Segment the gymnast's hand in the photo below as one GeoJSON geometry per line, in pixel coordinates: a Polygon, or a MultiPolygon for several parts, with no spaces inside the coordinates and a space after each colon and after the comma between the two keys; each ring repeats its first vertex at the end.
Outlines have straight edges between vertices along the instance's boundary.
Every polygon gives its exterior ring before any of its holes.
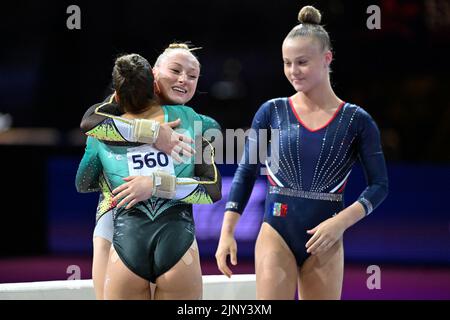
{"type": "Polygon", "coordinates": [[[194,142],[190,137],[177,133],[173,129],[180,125],[181,121],[182,120],[178,119],[171,122],[161,124],[159,129],[159,133],[156,141],[154,144],[156,148],[166,153],[171,155],[173,159],[179,163],[183,162],[180,153],[184,157],[190,158],[195,152],[193,148],[189,145],[194,142]]]}
{"type": "Polygon", "coordinates": [[[116,207],[119,208],[127,203],[129,204],[124,208],[129,209],[139,202],[147,199],[152,196],[153,182],[152,178],[149,176],[130,176],[122,179],[128,182],[121,185],[111,192],[115,195],[112,201],[117,201],[121,200],[116,207]]]}
{"type": "Polygon", "coordinates": [[[307,252],[315,255],[326,251],[332,247],[342,236],[346,228],[345,226],[338,217],[338,214],[324,221],[312,229],[306,232],[312,236],[306,244],[307,252]]]}
{"type": "Polygon", "coordinates": [[[215,255],[218,268],[224,275],[230,278],[232,274],[231,270],[228,266],[226,261],[229,254],[230,256],[230,260],[232,265],[237,265],[237,244],[235,239],[232,234],[226,234],[222,233],[219,242],[217,250],[215,255]]]}

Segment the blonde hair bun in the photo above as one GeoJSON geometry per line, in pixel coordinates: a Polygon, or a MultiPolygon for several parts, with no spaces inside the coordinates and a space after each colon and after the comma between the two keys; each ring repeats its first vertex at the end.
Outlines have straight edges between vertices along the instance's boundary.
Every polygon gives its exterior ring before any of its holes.
{"type": "Polygon", "coordinates": [[[321,20],[321,12],[312,6],[303,6],[298,15],[298,21],[303,24],[316,24],[316,25],[320,24],[321,20]]]}
{"type": "Polygon", "coordinates": [[[189,50],[189,46],[187,44],[183,43],[172,43],[166,48],[169,49],[184,49],[189,50]]]}

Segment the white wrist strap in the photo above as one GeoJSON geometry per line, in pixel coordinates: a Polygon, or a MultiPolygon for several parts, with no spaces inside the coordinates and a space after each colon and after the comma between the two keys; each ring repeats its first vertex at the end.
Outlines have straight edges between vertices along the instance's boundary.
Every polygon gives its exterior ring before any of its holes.
{"type": "Polygon", "coordinates": [[[160,126],[159,122],[149,119],[133,119],[132,128],[133,141],[138,142],[152,144],[156,141],[159,134],[159,130],[160,126]]]}
{"type": "Polygon", "coordinates": [[[176,177],[164,171],[157,171],[152,173],[153,181],[153,188],[152,195],[156,197],[168,199],[173,199],[176,194],[176,177]]]}

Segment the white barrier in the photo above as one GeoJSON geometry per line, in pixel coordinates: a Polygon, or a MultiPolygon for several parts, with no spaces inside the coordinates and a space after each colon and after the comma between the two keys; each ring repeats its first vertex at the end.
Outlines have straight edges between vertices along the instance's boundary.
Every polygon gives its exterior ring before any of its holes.
{"type": "Polygon", "coordinates": [[[246,274],[244,275],[233,275],[230,279],[223,275],[219,275],[203,276],[203,300],[256,300],[256,278],[255,274],[246,274]]]}
{"type": "MultiPolygon", "coordinates": [[[[0,300],[91,300],[95,299],[92,280],[64,280],[62,281],[52,281],[19,283],[12,283],[0,284],[0,300]]],[[[203,276],[203,299],[208,300],[252,300],[256,299],[256,278],[254,274],[249,274],[245,275],[233,275],[230,279],[222,275],[215,275],[203,276]]]]}

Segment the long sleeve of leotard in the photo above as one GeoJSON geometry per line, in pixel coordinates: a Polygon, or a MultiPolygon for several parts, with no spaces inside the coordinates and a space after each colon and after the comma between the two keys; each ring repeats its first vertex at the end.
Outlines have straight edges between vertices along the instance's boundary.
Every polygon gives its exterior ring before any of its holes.
{"type": "Polygon", "coordinates": [[[111,188],[106,179],[103,172],[103,167],[97,152],[98,152],[97,146],[98,142],[95,138],[87,137],[85,152],[77,170],[75,182],[77,191],[82,193],[91,192],[100,192],[100,195],[97,210],[96,219],[98,220],[100,216],[112,209],[116,204],[113,200],[113,196],[111,192],[111,188]]]}
{"type": "Polygon", "coordinates": [[[195,204],[206,204],[218,201],[222,198],[221,189],[222,186],[220,173],[215,165],[213,165],[214,160],[212,157],[215,152],[212,143],[214,138],[214,134],[221,133],[221,128],[217,121],[210,117],[199,114],[199,117],[202,122],[202,136],[206,132],[211,129],[207,138],[199,137],[202,143],[196,143],[196,156],[202,157],[206,150],[211,154],[211,159],[199,159],[202,161],[196,161],[194,167],[194,178],[178,178],[179,181],[189,181],[192,183],[196,181],[209,182],[205,184],[191,184],[187,185],[177,184],[177,199],[184,202],[195,204]],[[181,196],[186,193],[186,196],[181,196]]]}
{"type": "MultiPolygon", "coordinates": [[[[270,116],[270,103],[266,102],[259,109],[255,115],[252,124],[250,132],[246,139],[243,154],[233,179],[225,210],[233,211],[242,214],[247,204],[252,192],[254,184],[258,176],[262,159],[259,158],[259,147],[260,131],[264,129],[266,130],[270,130],[269,122],[270,116]]],[[[260,143],[267,143],[265,140],[260,143]]]]}
{"type": "Polygon", "coordinates": [[[88,109],[85,113],[80,124],[81,131],[87,135],[103,141],[128,142],[135,142],[132,136],[133,128],[130,121],[120,117],[123,113],[120,109],[118,104],[114,103],[113,95],[109,95],[103,102],[95,104],[88,109]],[[97,110],[103,114],[96,113],[97,108],[100,110],[97,110]],[[105,115],[115,116],[112,118],[105,115]]]}
{"type": "Polygon", "coordinates": [[[96,139],[89,137],[87,138],[85,152],[77,170],[75,182],[77,191],[82,193],[89,192],[95,192],[100,191],[99,183],[99,179],[102,173],[102,165],[97,153],[98,151],[96,146],[98,142],[96,139]]]}
{"type": "MultiPolygon", "coordinates": [[[[192,178],[177,178],[177,182],[190,182],[190,184],[182,185],[184,184],[177,184],[176,191],[176,195],[174,199],[184,202],[194,204],[206,204],[216,202],[222,198],[221,187],[222,186],[220,173],[214,165],[206,164],[203,160],[201,164],[196,164],[194,171],[195,176],[192,178]],[[207,184],[198,184],[197,181],[211,182],[207,184]]],[[[203,141],[202,148],[201,150],[197,150],[197,155],[200,155],[203,150],[210,147],[208,141],[203,141]]]]}
{"type": "MultiPolygon", "coordinates": [[[[122,113],[119,108],[118,104],[115,103],[112,95],[106,98],[102,103],[98,103],[90,107],[85,113],[80,124],[81,131],[87,135],[103,141],[128,142],[137,142],[132,139],[133,126],[128,119],[121,118],[122,113]],[[101,113],[117,117],[115,118],[107,117],[106,115],[98,114],[95,112],[98,106],[101,113]]],[[[221,128],[217,121],[207,115],[197,114],[202,123],[203,132],[212,129],[221,130],[221,128]]]]}
{"type": "Polygon", "coordinates": [[[367,183],[367,187],[361,194],[358,199],[358,200],[364,207],[366,215],[371,213],[386,197],[388,193],[388,178],[386,165],[381,145],[379,129],[370,115],[362,109],[361,111],[358,126],[358,155],[364,171],[367,183]]]}

